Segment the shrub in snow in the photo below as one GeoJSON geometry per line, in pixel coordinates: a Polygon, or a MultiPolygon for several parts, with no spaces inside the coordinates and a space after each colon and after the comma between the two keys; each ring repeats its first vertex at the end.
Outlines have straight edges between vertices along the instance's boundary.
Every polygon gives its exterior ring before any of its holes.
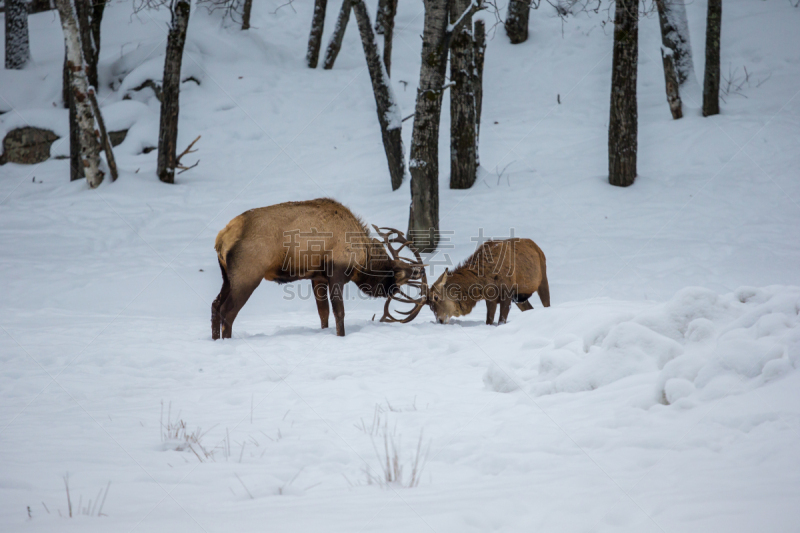
{"type": "Polygon", "coordinates": [[[401,449],[401,438],[396,435],[396,430],[388,431],[388,421],[385,421],[383,428],[381,429],[382,443],[376,443],[372,437],[372,443],[380,468],[380,473],[374,475],[369,464],[364,469],[367,484],[376,484],[382,487],[386,487],[391,485],[410,488],[416,487],[421,479],[421,475],[426,463],[430,447],[430,443],[423,448],[423,435],[421,431],[416,447],[411,454],[404,454],[401,449]]]}

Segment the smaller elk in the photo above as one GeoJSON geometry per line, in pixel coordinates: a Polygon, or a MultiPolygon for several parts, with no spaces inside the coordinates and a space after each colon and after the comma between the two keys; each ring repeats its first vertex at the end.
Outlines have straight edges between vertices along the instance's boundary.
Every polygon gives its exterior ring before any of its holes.
{"type": "Polygon", "coordinates": [[[457,317],[469,314],[480,300],[486,300],[487,310],[486,324],[493,325],[497,305],[500,305],[499,324],[507,322],[511,301],[515,302],[522,312],[533,308],[528,300],[536,291],[544,307],[550,307],[549,290],[544,253],[531,239],[514,239],[489,241],[482,244],[474,254],[452,272],[447,269],[427,291],[427,301],[439,323],[447,323],[451,317],[457,317]]]}

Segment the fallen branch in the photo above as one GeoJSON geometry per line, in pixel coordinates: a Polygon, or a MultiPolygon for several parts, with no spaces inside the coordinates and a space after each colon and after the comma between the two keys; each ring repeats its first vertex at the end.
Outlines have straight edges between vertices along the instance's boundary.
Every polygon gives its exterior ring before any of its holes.
{"type": "Polygon", "coordinates": [[[92,87],[88,92],[89,97],[99,129],[100,139],[102,147],[105,153],[111,176],[112,181],[116,181],[118,177],[118,171],[114,155],[113,154],[112,145],[106,129],[105,125],[96,96],[92,87]]]}

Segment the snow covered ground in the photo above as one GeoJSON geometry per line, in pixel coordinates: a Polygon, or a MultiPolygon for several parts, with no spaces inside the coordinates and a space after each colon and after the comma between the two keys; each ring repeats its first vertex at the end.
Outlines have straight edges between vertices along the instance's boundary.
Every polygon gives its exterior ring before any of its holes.
{"type": "MultiPolygon", "coordinates": [[[[312,5],[311,1],[256,0],[248,33],[200,9],[192,12],[183,73],[199,81],[182,84],[179,146],[199,136],[199,166],[165,186],[154,176],[156,156],[141,149],[157,145],[158,105],[151,90],[132,91],[148,78],[161,78],[167,12],[131,13],[130,2],[112,3],[103,22],[100,96],[110,130],[132,128],[115,153],[123,175],[93,191],[69,181],[67,160],[0,167],[0,309],[0,529],[4,531],[554,531],[797,531],[800,520],[800,271],[800,9],[783,0],[725,2],[722,27],[722,65],[724,76],[751,74],[740,95],[728,94],[720,116],[703,119],[692,101],[684,119],[672,121],[665,99],[656,17],[641,21],[639,87],[639,179],[628,190],[609,187],[605,177],[612,34],[602,11],[561,20],[547,4],[531,14],[531,40],[512,47],[499,26],[488,44],[481,139],[482,176],[468,192],[448,190],[449,117],[443,113],[441,147],[441,224],[450,234],[428,276],[472,253],[477,235],[531,237],[546,251],[553,306],[523,314],[513,308],[508,325],[484,326],[483,308],[446,326],[434,324],[427,308],[411,325],[389,325],[371,321],[384,302],[354,297],[346,303],[347,338],[320,329],[308,285],[262,284],[239,316],[232,341],[210,342],[210,304],[221,286],[212,240],[229,219],[250,207],[323,196],[336,197],[371,223],[406,228],[409,184],[391,193],[370,84],[353,19],[334,71],[308,70],[303,61],[312,5]],[[368,483],[382,472],[385,433],[403,467],[403,483],[368,483]],[[417,487],[408,489],[418,445],[425,462],[417,487]],[[68,473],[74,518],[69,518],[63,477],[68,473]]],[[[49,127],[61,135],[51,154],[68,154],[66,112],[59,108],[63,40],[53,11],[30,17],[33,64],[23,71],[0,71],[0,111],[0,135],[24,123],[49,127]]],[[[400,1],[394,47],[393,84],[405,116],[413,111],[423,16],[421,1],[400,1]]],[[[705,0],[687,5],[697,73],[702,79],[705,0]]],[[[332,28],[340,3],[331,1],[325,27],[332,28]]],[[[403,129],[408,148],[411,121],[403,129]]]]}

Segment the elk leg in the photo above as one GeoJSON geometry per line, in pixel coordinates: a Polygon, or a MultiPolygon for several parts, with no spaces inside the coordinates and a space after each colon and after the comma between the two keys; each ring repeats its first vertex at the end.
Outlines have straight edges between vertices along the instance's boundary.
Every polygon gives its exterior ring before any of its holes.
{"type": "Polygon", "coordinates": [[[494,322],[494,319],[496,311],[497,302],[493,300],[488,300],[487,298],[486,303],[487,311],[486,324],[491,326],[494,322]]]}
{"type": "Polygon", "coordinates": [[[221,317],[220,310],[222,303],[228,298],[230,291],[230,284],[227,273],[220,263],[223,280],[223,284],[220,292],[212,304],[212,340],[216,340],[220,338],[221,317]]]}
{"type": "Polygon", "coordinates": [[[232,337],[232,325],[238,314],[262,279],[260,278],[253,283],[246,285],[233,285],[227,298],[222,304],[220,308],[220,314],[222,318],[221,333],[221,337],[224,339],[232,337]]]}
{"type": "Polygon", "coordinates": [[[520,311],[527,311],[533,309],[533,307],[528,300],[526,300],[522,302],[517,302],[516,304],[520,311]]]}
{"type": "Polygon", "coordinates": [[[542,303],[544,307],[550,307],[550,297],[549,286],[546,274],[543,273],[543,278],[538,287],[537,292],[542,303]]]}
{"type": "Polygon", "coordinates": [[[328,298],[328,287],[325,280],[316,280],[312,280],[312,288],[315,298],[321,323],[321,328],[324,329],[328,328],[330,309],[328,298]]]}
{"type": "Polygon", "coordinates": [[[507,322],[507,318],[510,310],[511,300],[507,299],[500,302],[500,312],[498,324],[504,324],[507,322]]]}
{"type": "Polygon", "coordinates": [[[335,278],[330,280],[329,285],[330,299],[336,324],[336,332],[337,336],[345,336],[344,319],[345,315],[343,299],[343,295],[344,283],[340,280],[335,278]]]}

